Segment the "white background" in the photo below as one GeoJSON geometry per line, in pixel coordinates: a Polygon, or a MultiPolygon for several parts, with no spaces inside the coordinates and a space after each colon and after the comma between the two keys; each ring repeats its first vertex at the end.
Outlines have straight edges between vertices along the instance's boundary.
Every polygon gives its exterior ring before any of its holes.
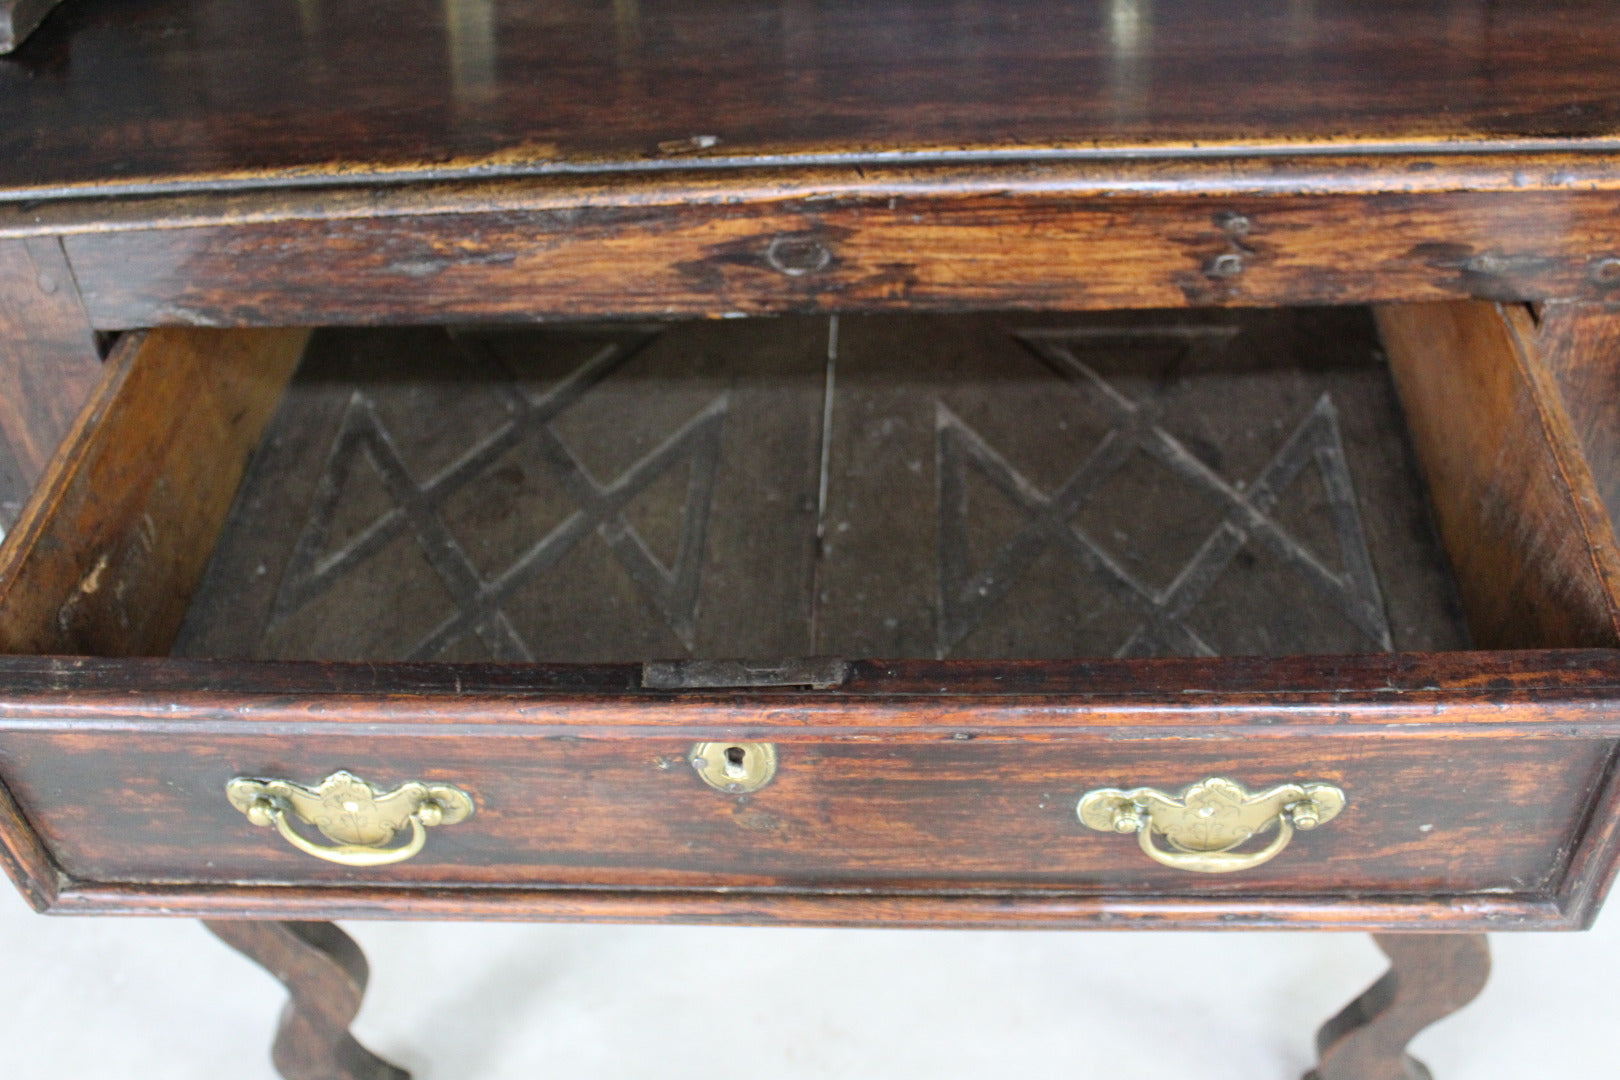
{"type": "MultiPolygon", "coordinates": [[[[777,1080],[1000,1080],[1013,1075],[1081,1080],[1295,1080],[1311,1064],[1314,1028],[1381,973],[1384,960],[1366,935],[1238,932],[1227,934],[827,930],[462,924],[345,923],[372,961],[372,986],[355,1030],[364,1042],[424,1080],[713,1080],[723,1076],[777,1080]]],[[[274,980],[187,920],[41,918],[0,881],[0,957],[5,999],[0,1009],[0,1076],[7,1080],[220,1080],[272,1080],[267,1048],[284,996],[274,980]]],[[[1530,1076],[1620,1076],[1611,1028],[1620,1000],[1620,914],[1610,914],[1589,934],[1497,934],[1492,982],[1477,1003],[1421,1036],[1414,1048],[1441,1080],[1523,1080],[1530,1076]]]]}

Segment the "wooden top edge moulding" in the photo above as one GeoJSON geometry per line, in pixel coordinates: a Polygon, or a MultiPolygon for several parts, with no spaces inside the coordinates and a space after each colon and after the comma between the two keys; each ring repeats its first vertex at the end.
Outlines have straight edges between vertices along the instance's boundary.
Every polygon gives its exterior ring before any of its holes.
{"type": "Polygon", "coordinates": [[[845,665],[839,686],[649,688],[643,665],[266,662],[239,663],[142,658],[0,657],[0,730],[145,730],[238,727],[412,729],[427,737],[438,722],[594,736],[769,731],[771,738],[860,736],[869,728],[924,739],[1082,735],[1115,728],[1114,734],[1299,734],[1304,728],[1387,735],[1469,734],[1604,737],[1620,733],[1611,705],[1620,681],[1620,653],[1609,649],[1261,658],[1042,661],[858,661],[845,665]]]}

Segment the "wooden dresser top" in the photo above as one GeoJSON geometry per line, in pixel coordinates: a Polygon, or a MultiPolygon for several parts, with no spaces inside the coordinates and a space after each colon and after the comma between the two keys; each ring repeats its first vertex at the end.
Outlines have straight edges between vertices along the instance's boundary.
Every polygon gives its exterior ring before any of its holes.
{"type": "Polygon", "coordinates": [[[499,3],[474,0],[69,0],[11,57],[0,60],[0,202],[76,195],[420,179],[440,181],[553,172],[808,164],[861,166],[929,161],[1181,159],[1222,163],[1233,157],[1346,151],[1429,155],[1463,150],[1620,153],[1620,6],[1603,0],[1499,4],[1483,0],[967,0],[557,0],[499,3]]]}

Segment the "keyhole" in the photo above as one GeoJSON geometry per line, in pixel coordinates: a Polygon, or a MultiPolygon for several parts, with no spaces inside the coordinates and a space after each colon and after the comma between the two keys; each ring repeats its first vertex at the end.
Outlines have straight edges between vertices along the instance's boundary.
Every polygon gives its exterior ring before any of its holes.
{"type": "Polygon", "coordinates": [[[717,790],[732,794],[742,794],[759,790],[771,781],[776,771],[776,748],[768,743],[720,743],[696,743],[689,753],[688,760],[705,783],[717,790]]]}

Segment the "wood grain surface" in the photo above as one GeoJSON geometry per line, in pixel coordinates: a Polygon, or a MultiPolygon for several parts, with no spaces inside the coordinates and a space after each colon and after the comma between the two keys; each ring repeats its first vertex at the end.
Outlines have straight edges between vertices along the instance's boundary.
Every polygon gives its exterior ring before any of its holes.
{"type": "Polygon", "coordinates": [[[48,235],[0,241],[0,429],[14,464],[0,490],[0,527],[11,528],[30,490],[38,480],[99,379],[102,365],[95,337],[59,240],[48,235]]]}
{"type": "Polygon", "coordinates": [[[1620,124],[1620,13],[1602,0],[1561,0],[1508,7],[1483,0],[1322,0],[1309,6],[1280,0],[1117,2],[954,4],[820,0],[522,4],[380,0],[363,8],[282,0],[75,0],[0,69],[0,192],[16,196],[118,186],[135,190],[175,185],[478,175],[578,168],[648,169],[695,161],[749,163],[810,155],[852,164],[888,156],[1210,154],[1231,147],[1447,147],[1476,142],[1612,149],[1620,124]]]}
{"type": "Polygon", "coordinates": [[[1173,314],[798,317],[532,328],[395,328],[319,332],[264,437],[187,617],[177,654],[208,659],[640,661],[644,659],[837,656],[997,658],[1432,651],[1467,648],[1467,634],[1369,312],[1353,308],[1173,314]],[[1041,523],[1072,520],[1068,535],[1041,523]]]}
{"type": "Polygon", "coordinates": [[[0,552],[0,652],[109,653],[167,652],[206,564],[252,449],[303,349],[305,331],[166,330],[124,337],[107,363],[100,382],[0,552]]]}
{"type": "MultiPolygon", "coordinates": [[[[1620,519],[1620,308],[1595,303],[1557,302],[1540,306],[1534,346],[1554,375],[1612,525],[1620,519]]],[[[1620,279],[1620,259],[1615,259],[1611,271],[1620,279]]]]}
{"type": "Polygon", "coordinates": [[[1324,179],[1296,176],[1293,182],[1221,170],[1221,184],[1064,166],[812,171],[760,176],[737,170],[643,178],[563,179],[383,195],[354,202],[275,193],[144,206],[136,217],[97,203],[89,219],[34,210],[12,217],[21,233],[31,217],[61,229],[93,323],[104,330],[175,322],[214,325],[375,324],[444,319],[525,321],[537,318],[746,314],[859,310],[1074,309],[1349,303],[1457,298],[1598,300],[1619,295],[1620,281],[1604,269],[1620,255],[1620,191],[1444,190],[1473,179],[1453,176],[1436,190],[1404,191],[1414,173],[1391,162],[1340,160],[1332,167],[1353,180],[1347,193],[1311,191],[1324,179]],[[1354,190],[1386,168],[1381,192],[1354,190]]]}
{"type": "Polygon", "coordinates": [[[770,727],[747,730],[752,741],[777,741],[778,775],[766,789],[741,800],[709,789],[689,764],[696,736],[679,734],[567,739],[502,735],[443,723],[432,729],[395,716],[398,733],[292,735],[241,719],[240,733],[0,734],[9,786],[68,875],[92,881],[579,887],[960,893],[972,891],[1276,896],[1472,894],[1551,895],[1615,743],[1612,738],[1498,741],[1408,737],[1379,742],[1351,735],[1272,736],[1260,751],[1253,738],[1184,741],[1117,729],[1035,739],[899,735],[871,726],[864,740],[782,738],[770,727]],[[1210,776],[1229,777],[1254,790],[1291,782],[1332,782],[1347,792],[1348,809],[1328,826],[1297,837],[1277,859],[1240,875],[1192,875],[1158,866],[1139,850],[1135,837],[1092,832],[1078,821],[1075,804],[1090,789],[1152,786],[1172,795],[1210,776]],[[342,767],[387,789],[413,779],[458,785],[480,808],[469,821],[431,831],[426,850],[408,863],[366,872],[335,866],[293,850],[271,830],[254,828],[223,796],[235,776],[282,778],[312,786],[342,767]]]}
{"type": "Polygon", "coordinates": [[[1378,320],[1465,609],[1476,644],[1493,647],[1620,644],[1620,549],[1552,369],[1539,353],[1531,313],[1521,306],[1466,303],[1379,308],[1378,320]]]}
{"type": "MultiPolygon", "coordinates": [[[[858,662],[837,690],[645,691],[637,667],[279,664],[13,657],[0,664],[0,768],[38,843],[2,817],[13,862],[39,903],[61,910],[155,910],[224,917],[258,914],[538,916],[973,925],[1100,925],[1575,926],[1590,919],[1614,866],[1612,812],[1620,658],[1601,650],[1175,661],[858,662]],[[1075,819],[1074,802],[1089,788],[1146,784],[1176,790],[1212,774],[1254,785],[1322,779],[1345,787],[1351,808],[1267,865],[1229,879],[1183,876],[1149,862],[1130,838],[1089,832],[1075,819]],[[383,871],[349,871],[299,854],[228,806],[222,789],[234,775],[268,775],[311,783],[343,767],[385,786],[416,778],[464,785],[479,806],[472,820],[434,831],[422,857],[383,871]],[[777,742],[782,764],[775,782],[750,797],[725,796],[702,785],[687,764],[693,743],[718,739],[777,742]]],[[[201,566],[192,558],[100,563],[96,551],[137,550],[157,523],[190,522],[193,554],[206,550],[251,440],[302,344],[301,333],[156,332],[127,340],[6,556],[14,649],[136,654],[166,649],[175,627],[163,605],[127,606],[140,588],[187,595],[201,566]]],[[[1525,620],[1560,603],[1565,644],[1610,644],[1613,628],[1600,601],[1609,579],[1569,553],[1595,550],[1602,534],[1568,474],[1580,451],[1549,375],[1516,352],[1467,350],[1462,364],[1433,349],[1422,372],[1507,388],[1489,422],[1517,435],[1514,479],[1495,500],[1456,500],[1465,538],[1508,505],[1532,521],[1581,523],[1580,548],[1533,542],[1508,549],[1523,568],[1506,603],[1525,620]]],[[[1496,308],[1453,310],[1470,327],[1496,308]]],[[[1435,311],[1405,313],[1423,327],[1435,311]]]]}
{"type": "Polygon", "coordinates": [[[118,907],[163,895],[166,910],[243,915],[292,884],[332,889],[333,913],[443,914],[464,900],[471,914],[597,911],[595,917],[695,917],[749,920],[1097,924],[1128,908],[1161,921],[1202,905],[1206,923],[1240,918],[1326,925],[1380,911],[1372,925],[1412,925],[1411,918],[1569,926],[1585,913],[1558,906],[1572,854],[1589,844],[1586,808],[1603,782],[1620,726],[1607,707],[1620,683],[1620,660],[1602,652],[1181,661],[861,663],[839,691],[671,692],[636,690],[637,667],[259,664],[11,658],[0,738],[8,785],[69,877],[58,903],[118,907]],[[1255,785],[1311,779],[1340,783],[1350,798],[1345,814],[1263,867],[1225,879],[1178,874],[1147,861],[1130,837],[1088,832],[1074,817],[1074,801],[1090,787],[1152,784],[1175,789],[1216,773],[1255,785]],[[419,859],[382,870],[348,871],[294,852],[227,804],[223,784],[236,775],[282,776],[308,783],[343,767],[385,786],[416,778],[462,784],[479,806],[471,820],[435,831],[419,859]],[[782,762],[775,782],[749,797],[708,789],[685,762],[695,741],[775,741],[782,762]],[[500,893],[418,908],[416,893],[471,886],[500,893]],[[832,896],[897,897],[897,907],[843,908],[832,896]],[[979,896],[957,917],[946,899],[979,896]],[[230,882],[262,882],[260,899],[230,882]]]}

